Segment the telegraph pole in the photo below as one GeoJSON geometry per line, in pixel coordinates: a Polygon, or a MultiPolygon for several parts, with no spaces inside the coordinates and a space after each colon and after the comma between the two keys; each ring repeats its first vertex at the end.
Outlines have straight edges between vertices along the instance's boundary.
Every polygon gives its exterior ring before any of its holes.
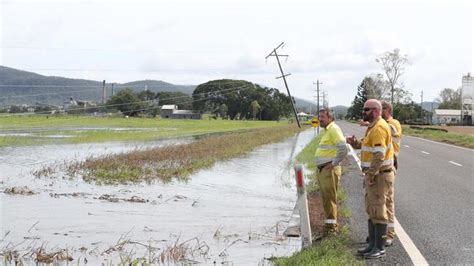
{"type": "Polygon", "coordinates": [[[421,104],[420,102],[421,109],[420,114],[421,118],[421,122],[423,125],[423,119],[424,121],[423,116],[423,90],[421,90],[421,104]]]}
{"type": "Polygon", "coordinates": [[[284,84],[288,93],[289,98],[293,108],[294,113],[297,123],[298,127],[301,128],[297,114],[297,113],[294,102],[293,101],[293,97],[292,97],[287,84],[286,77],[287,76],[291,75],[290,73],[288,74],[284,74],[279,58],[279,56],[288,57],[288,55],[281,55],[277,54],[277,49],[278,49],[284,45],[284,43],[283,41],[280,45],[273,49],[273,51],[265,57],[267,59],[271,56],[275,56],[277,60],[280,71],[282,76],[276,78],[276,79],[283,78],[284,82],[284,84]]]}
{"type": "Polygon", "coordinates": [[[112,83],[111,86],[111,96],[114,96],[114,83],[112,83]]]}
{"type": "MultiPolygon", "coordinates": [[[[324,83],[320,82],[319,83],[319,78],[315,84],[314,82],[312,83],[317,85],[316,91],[317,93],[316,99],[318,100],[316,100],[317,110],[316,109],[318,119],[319,121],[319,116],[320,104],[319,106],[320,100],[320,90],[319,85],[324,83]]],[[[319,127],[318,125],[317,129],[318,135],[319,133],[319,127]]]]}
{"type": "Polygon", "coordinates": [[[106,100],[106,86],[105,88],[106,84],[106,80],[103,80],[102,89],[103,96],[102,103],[105,104],[106,100]]]}

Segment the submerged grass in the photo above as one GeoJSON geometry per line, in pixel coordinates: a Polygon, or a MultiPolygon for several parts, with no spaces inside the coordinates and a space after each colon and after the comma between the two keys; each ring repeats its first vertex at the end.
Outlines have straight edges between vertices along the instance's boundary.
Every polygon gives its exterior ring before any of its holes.
{"type": "Polygon", "coordinates": [[[300,130],[294,125],[271,128],[260,129],[239,133],[230,133],[218,136],[208,137],[189,144],[185,144],[133,151],[120,154],[114,154],[99,158],[90,158],[83,162],[74,163],[68,167],[68,173],[72,176],[81,176],[87,181],[95,181],[99,183],[119,183],[149,181],[160,179],[164,181],[169,181],[173,178],[184,179],[197,170],[210,167],[218,160],[226,160],[246,153],[261,145],[279,141],[292,135],[300,130]]]}
{"type": "Polygon", "coordinates": [[[52,143],[79,143],[92,142],[149,140],[163,138],[196,135],[219,132],[227,132],[239,130],[274,127],[280,127],[288,122],[263,121],[219,120],[164,119],[158,118],[135,118],[113,117],[73,116],[64,115],[60,116],[30,115],[28,116],[0,116],[0,146],[37,145],[52,143]]]}
{"type": "Polygon", "coordinates": [[[403,126],[403,134],[419,137],[432,140],[437,141],[448,143],[464,147],[470,148],[474,148],[474,134],[465,134],[449,132],[445,132],[437,130],[431,130],[428,128],[424,129],[418,128],[411,128],[408,126],[403,126]]]}

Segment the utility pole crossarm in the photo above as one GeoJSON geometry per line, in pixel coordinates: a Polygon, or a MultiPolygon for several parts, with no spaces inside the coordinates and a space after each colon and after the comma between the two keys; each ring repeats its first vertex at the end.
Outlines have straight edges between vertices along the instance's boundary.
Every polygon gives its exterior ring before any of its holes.
{"type": "Polygon", "coordinates": [[[277,50],[278,49],[284,45],[284,43],[283,41],[280,45],[273,49],[274,50],[265,57],[266,59],[271,56],[275,56],[277,60],[278,65],[281,73],[281,76],[276,78],[283,78],[284,84],[286,88],[293,110],[298,127],[301,128],[301,126],[298,118],[296,109],[295,105],[293,101],[293,97],[292,97],[290,92],[288,86],[286,79],[286,76],[288,76],[291,74],[284,74],[279,58],[279,56],[289,56],[287,55],[278,55],[277,50]]]}

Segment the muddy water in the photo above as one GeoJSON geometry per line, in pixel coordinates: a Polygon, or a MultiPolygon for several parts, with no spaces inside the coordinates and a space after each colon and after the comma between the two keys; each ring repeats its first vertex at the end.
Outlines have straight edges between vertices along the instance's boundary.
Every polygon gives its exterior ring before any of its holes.
{"type": "Polygon", "coordinates": [[[42,245],[51,251],[66,248],[75,260],[83,263],[85,258],[92,265],[104,262],[119,263],[124,257],[156,259],[168,248],[187,241],[182,246],[187,248],[186,259],[206,264],[223,263],[239,265],[255,265],[272,256],[289,255],[300,248],[300,239],[284,239],[281,235],[286,226],[292,212],[296,198],[293,173],[289,162],[313,137],[313,130],[308,130],[281,143],[266,145],[243,157],[218,163],[213,167],[194,174],[188,182],[182,182],[129,185],[99,186],[76,180],[52,179],[36,179],[31,175],[32,171],[53,162],[80,160],[88,156],[118,152],[153,145],[158,146],[168,144],[171,140],[142,144],[120,143],[65,145],[51,145],[36,147],[0,148],[0,191],[13,186],[27,186],[37,194],[28,196],[0,193],[0,230],[0,251],[16,245],[15,249],[25,253],[42,245]],[[144,202],[125,201],[134,198],[144,202]],[[107,200],[104,194],[111,196],[114,200],[107,200]]]}

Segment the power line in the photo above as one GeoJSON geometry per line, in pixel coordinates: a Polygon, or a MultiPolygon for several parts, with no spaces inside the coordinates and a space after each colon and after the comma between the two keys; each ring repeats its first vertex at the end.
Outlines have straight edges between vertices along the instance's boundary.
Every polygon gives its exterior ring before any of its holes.
{"type": "MultiPolygon", "coordinates": [[[[104,105],[85,107],[68,109],[68,111],[80,111],[84,110],[102,108],[115,107],[125,105],[140,103],[144,103],[153,101],[156,99],[151,99],[153,100],[146,100],[140,101],[115,104],[104,105]]],[[[174,99],[191,97],[195,95],[203,95],[215,92],[221,92],[228,91],[227,93],[223,93],[225,94],[229,93],[235,90],[246,89],[252,88],[254,86],[245,85],[237,87],[227,89],[215,90],[211,92],[206,92],[195,94],[191,96],[185,95],[187,96],[180,96],[162,99],[158,99],[161,101],[174,99]]],[[[208,96],[210,97],[205,97],[201,99],[183,102],[179,103],[175,103],[175,104],[179,104],[192,102],[204,100],[209,99],[215,97],[213,96],[208,96]]],[[[16,113],[18,114],[0,115],[4,117],[11,116],[17,116],[28,115],[31,113],[16,113]]],[[[34,114],[50,114],[50,111],[46,111],[42,112],[38,112],[34,114]]]]}

